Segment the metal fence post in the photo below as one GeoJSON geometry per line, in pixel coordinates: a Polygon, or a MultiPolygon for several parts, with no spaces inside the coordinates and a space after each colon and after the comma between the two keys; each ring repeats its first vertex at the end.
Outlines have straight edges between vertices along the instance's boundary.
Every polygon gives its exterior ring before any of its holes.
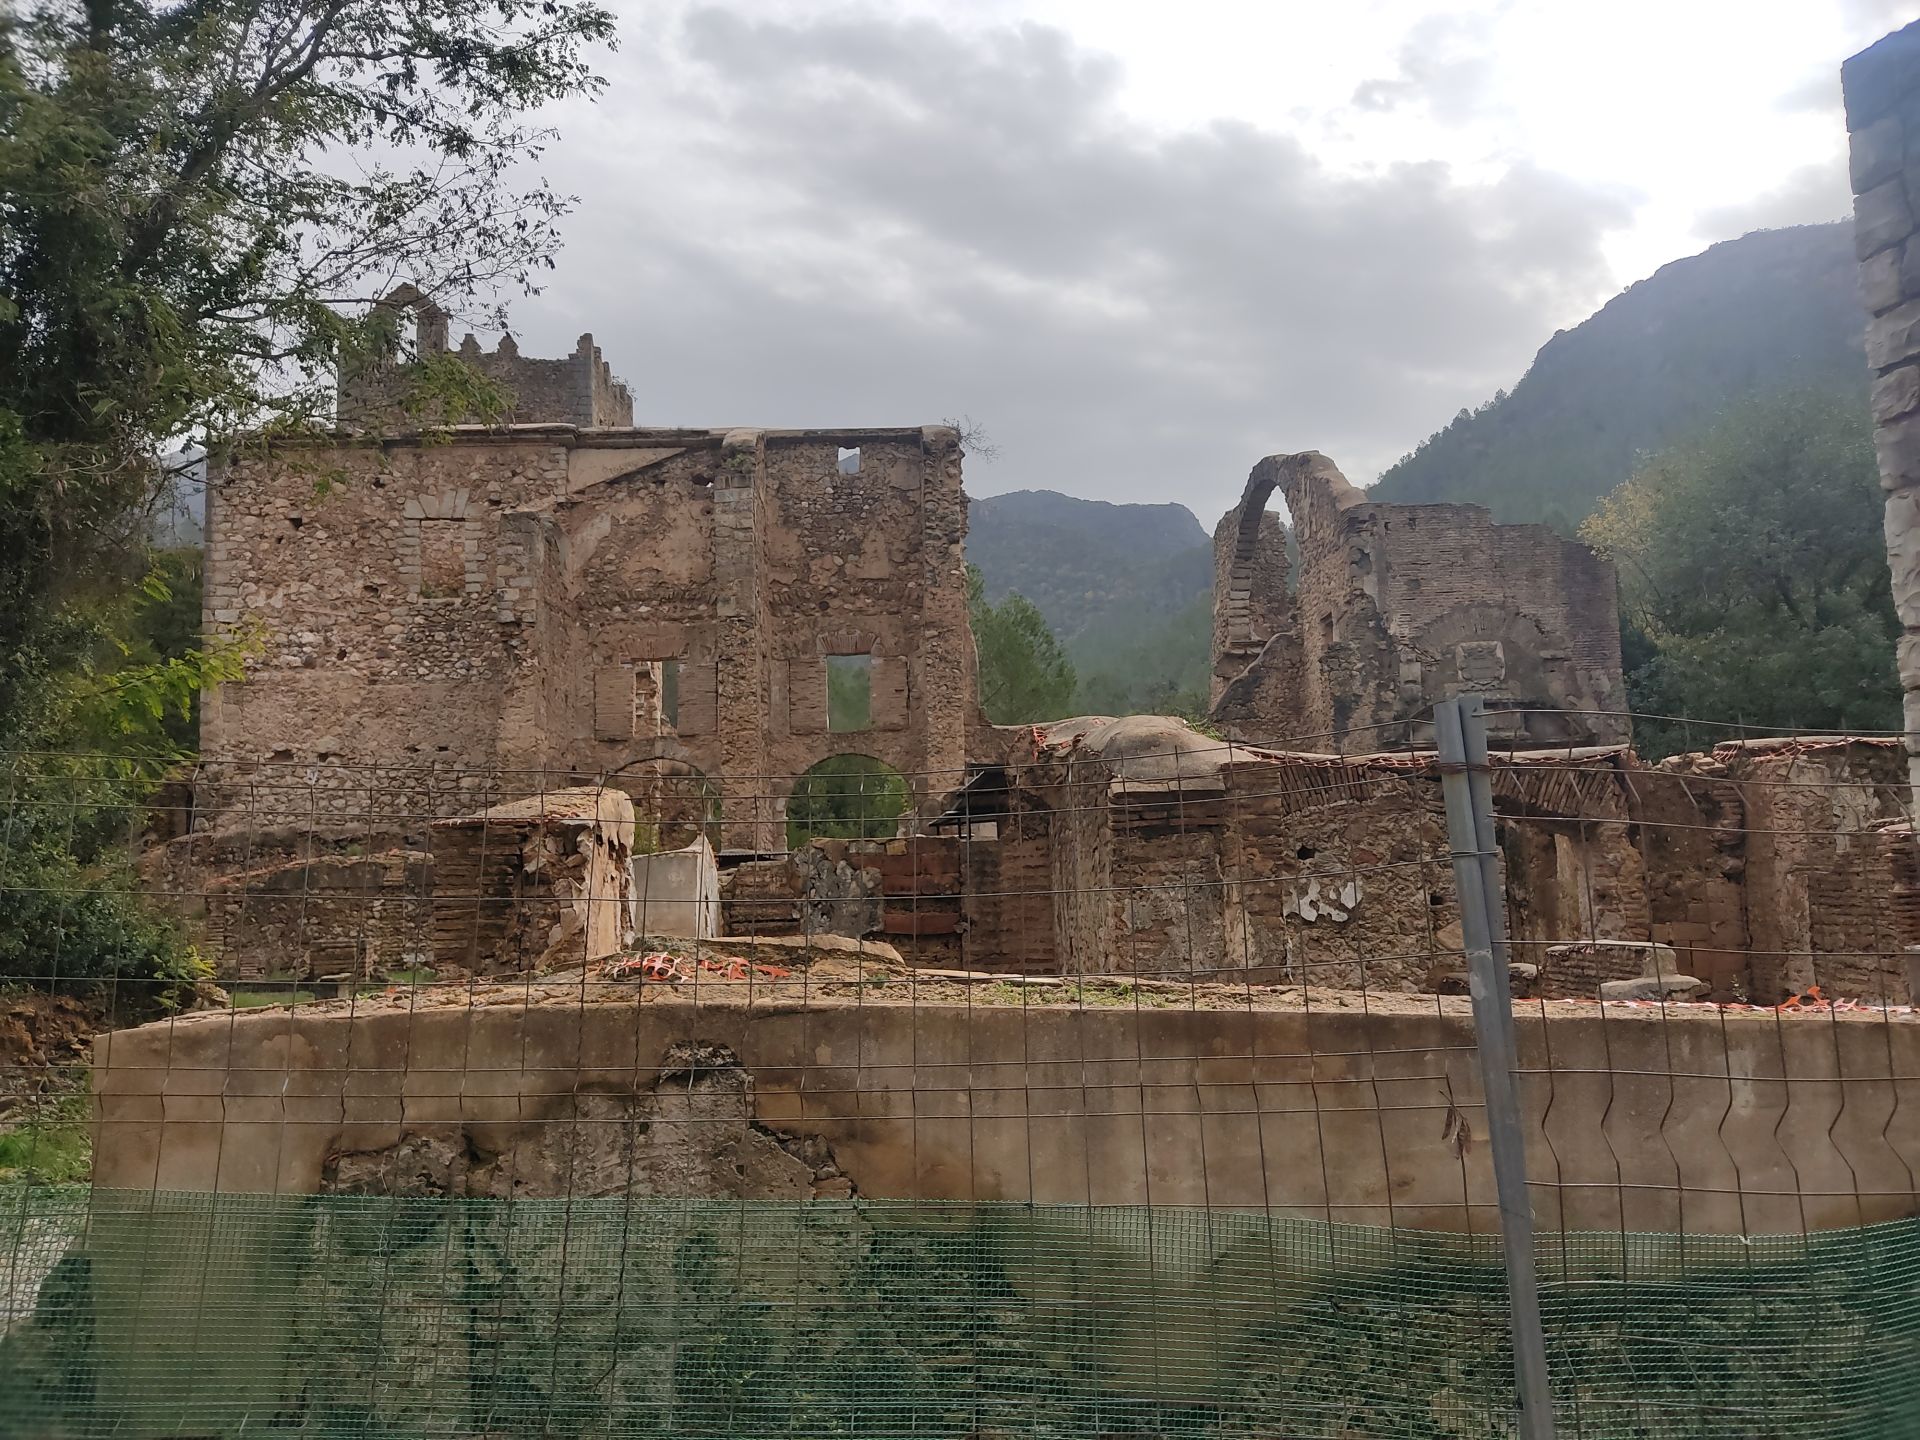
{"type": "Polygon", "coordinates": [[[1539,1300],[1533,1229],[1515,1073],[1517,1058],[1504,917],[1482,702],[1476,695],[1440,701],[1435,710],[1436,738],[1469,979],[1478,1061],[1482,1079],[1508,1286],[1521,1440],[1552,1440],[1555,1430],[1539,1300]]]}

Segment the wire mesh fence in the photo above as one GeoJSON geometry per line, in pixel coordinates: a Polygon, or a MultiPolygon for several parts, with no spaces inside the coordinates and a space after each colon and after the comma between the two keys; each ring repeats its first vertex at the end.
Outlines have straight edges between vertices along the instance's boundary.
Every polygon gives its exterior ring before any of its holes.
{"type": "MultiPolygon", "coordinates": [[[[712,777],[654,760],[604,774],[249,763],[162,775],[82,756],[7,756],[0,778],[4,1105],[0,1158],[0,1427],[10,1434],[1490,1436],[1542,1432],[1518,1403],[1484,1039],[1473,1018],[1474,937],[1456,885],[1442,760],[1419,746],[1371,750],[1364,734],[1239,745],[1163,721],[1000,731],[1000,752],[958,774],[898,775],[873,760],[802,776],[712,777]]],[[[1729,735],[1652,763],[1622,745],[1497,751],[1486,766],[1516,1052],[1511,1064],[1551,1406],[1558,1433],[1598,1437],[1920,1434],[1920,1025],[1912,1013],[1919,891],[1904,750],[1883,737],[1729,735]]]]}

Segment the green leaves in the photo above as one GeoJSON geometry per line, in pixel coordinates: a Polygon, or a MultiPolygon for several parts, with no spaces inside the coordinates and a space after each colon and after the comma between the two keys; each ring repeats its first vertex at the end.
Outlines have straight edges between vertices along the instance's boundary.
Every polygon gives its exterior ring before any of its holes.
{"type": "MultiPolygon", "coordinates": [[[[144,656],[111,685],[103,648],[124,602],[149,576],[147,515],[172,478],[164,456],[332,424],[333,363],[343,349],[372,346],[404,363],[416,348],[370,303],[406,277],[446,308],[489,307],[501,290],[529,290],[551,256],[566,201],[524,170],[550,136],[527,121],[529,108],[596,88],[587,52],[612,37],[610,13],[591,2],[532,6],[520,0],[218,0],[190,6],[135,0],[111,6],[37,5],[0,17],[0,351],[10,362],[0,369],[0,733],[41,746],[79,739],[46,724],[91,709],[105,732],[141,733],[138,717],[179,713],[182,693],[214,657],[144,656]]],[[[408,410],[418,419],[502,413],[506,398],[454,357],[439,353],[409,369],[408,410]]]]}
{"type": "MultiPolygon", "coordinates": [[[[1889,730],[1900,724],[1900,695],[1893,653],[1899,630],[1889,591],[1879,486],[1868,413],[1857,397],[1810,391],[1776,394],[1732,409],[1695,436],[1651,458],[1583,525],[1581,535],[1618,565],[1631,702],[1638,711],[1776,728],[1889,730]]],[[[1690,743],[1682,728],[1655,724],[1636,727],[1641,746],[1655,754],[1690,743]]]]}
{"type": "Polygon", "coordinates": [[[88,752],[90,771],[50,809],[20,808],[0,846],[0,973],[46,973],[51,936],[64,974],[187,974],[192,956],[113,873],[148,786],[193,744],[195,699],[207,685],[238,678],[258,636],[201,645],[197,558],[153,554],[151,518],[186,453],[209,453],[332,424],[334,364],[344,347],[369,347],[409,368],[408,411],[428,425],[449,414],[497,416],[506,400],[453,356],[425,356],[369,305],[405,278],[449,310],[496,316],[498,294],[531,290],[554,249],[567,201],[527,170],[551,135],[528,120],[534,107],[598,88],[587,53],[612,37],[611,14],[584,0],[202,0],[129,0],[111,5],[42,4],[0,9],[0,686],[0,771],[30,750],[88,752]]]}
{"type": "Polygon", "coordinates": [[[1061,718],[1069,713],[1075,690],[1075,670],[1036,607],[1021,594],[1009,594],[997,607],[986,603],[982,576],[976,567],[968,566],[969,613],[979,659],[979,695],[988,720],[996,724],[1020,724],[1061,718]]]}

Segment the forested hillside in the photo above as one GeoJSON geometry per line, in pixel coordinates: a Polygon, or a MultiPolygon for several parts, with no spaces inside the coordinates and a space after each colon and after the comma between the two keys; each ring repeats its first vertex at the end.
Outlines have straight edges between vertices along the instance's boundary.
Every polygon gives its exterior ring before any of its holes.
{"type": "Polygon", "coordinates": [[[1197,518],[1182,505],[1113,504],[1043,491],[1021,491],[974,500],[970,514],[968,560],[981,571],[987,601],[997,603],[1016,593],[1033,602],[1063,646],[1078,676],[1075,709],[1085,712],[1192,711],[1204,706],[1209,658],[1212,540],[1197,518]]]}
{"type": "Polygon", "coordinates": [[[1179,504],[1115,504],[1045,491],[1016,491],[971,502],[967,559],[981,570],[989,601],[997,602],[1010,592],[1022,593],[1038,607],[1059,639],[1070,645],[1088,626],[1120,612],[1136,620],[1174,613],[1211,585],[1211,537],[1191,511],[1179,504]]]}
{"type": "Polygon", "coordinates": [[[1382,475],[1372,491],[1377,499],[1417,503],[1452,501],[1484,504],[1505,521],[1545,521],[1568,533],[1634,470],[1638,458],[1660,449],[1749,397],[1791,388],[1865,391],[1867,375],[1861,349],[1863,315],[1856,294],[1851,226],[1832,224],[1756,232],[1667,265],[1622,293],[1588,320],[1549,339],[1515,388],[1456,420],[1382,475]]]}

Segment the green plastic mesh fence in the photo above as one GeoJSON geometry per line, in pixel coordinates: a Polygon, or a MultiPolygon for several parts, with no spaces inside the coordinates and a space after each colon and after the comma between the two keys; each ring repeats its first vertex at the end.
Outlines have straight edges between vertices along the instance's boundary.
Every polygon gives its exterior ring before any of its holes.
{"type": "MultiPolygon", "coordinates": [[[[942,1205],[909,1202],[535,1201],[158,1195],[35,1186],[0,1194],[0,1433],[10,1436],[967,1437],[1007,1436],[1486,1437],[1514,1434],[1502,1275],[1492,1240],[1198,1210],[942,1205]]],[[[1920,1434],[1920,1221],[1799,1238],[1550,1237],[1541,1256],[1552,1368],[1562,1434],[1609,1437],[1877,1437],[1920,1434]]]]}

